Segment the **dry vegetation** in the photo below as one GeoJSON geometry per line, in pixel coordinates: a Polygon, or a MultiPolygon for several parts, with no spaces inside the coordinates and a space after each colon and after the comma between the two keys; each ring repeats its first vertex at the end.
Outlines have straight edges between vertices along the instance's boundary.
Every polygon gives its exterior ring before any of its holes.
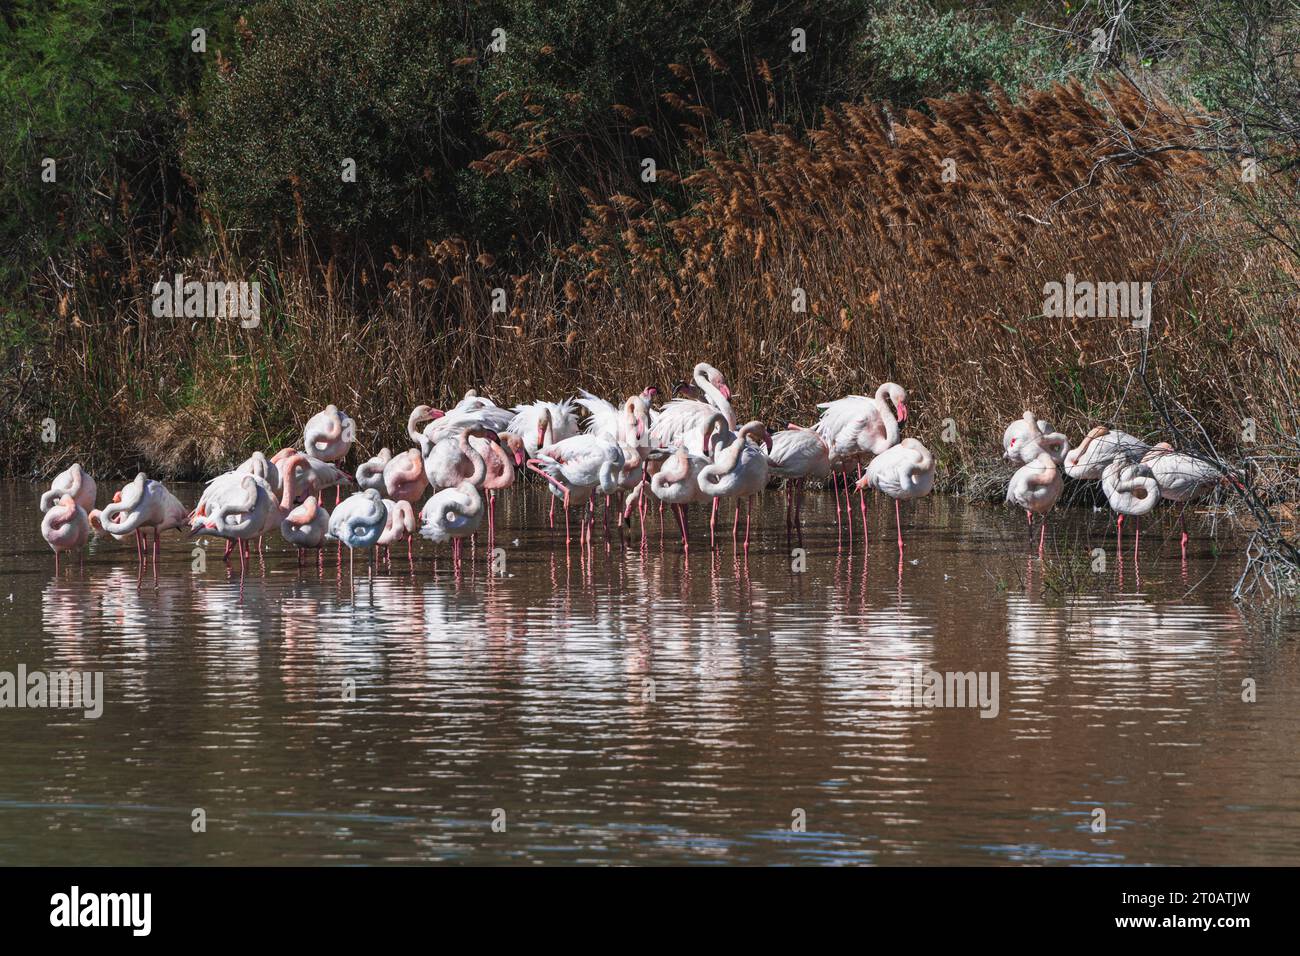
{"type": "MultiPolygon", "coordinates": [[[[881,106],[844,104],[804,137],[780,128],[750,133],[724,154],[706,149],[708,118],[681,101],[685,134],[698,142],[696,168],[678,176],[664,169],[643,195],[590,196],[583,242],[556,252],[548,273],[509,275],[485,251],[457,238],[390,250],[378,261],[342,260],[287,239],[276,262],[244,262],[231,242],[210,262],[154,262],[141,252],[135,295],[104,311],[75,289],[61,289],[46,389],[28,396],[31,450],[46,413],[63,426],[56,460],[82,459],[101,471],[209,474],[253,450],[291,442],[309,411],[332,400],[358,418],[363,453],[401,443],[406,413],[417,402],[447,403],[472,386],[504,403],[567,394],[580,385],[611,396],[681,381],[704,358],[728,372],[743,415],[807,423],[817,401],[896,380],[910,388],[916,433],[939,449],[949,475],[968,475],[997,453],[1007,417],[1031,405],[1076,438],[1098,420],[1153,434],[1162,426],[1135,372],[1144,337],[1123,319],[1043,319],[1043,284],[1071,272],[1081,279],[1156,282],[1146,380],[1156,395],[1195,414],[1223,453],[1233,453],[1242,418],[1255,418],[1261,434],[1296,433],[1293,396],[1300,379],[1300,337],[1272,296],[1289,263],[1267,248],[1214,240],[1233,231],[1226,193],[1241,186],[1196,153],[1171,151],[1140,159],[1114,156],[1134,145],[1160,144],[1183,119],[1121,85],[1032,92],[1021,102],[970,95],[929,103],[930,112],[891,117],[881,106]],[[262,326],[151,318],[149,284],[178,270],[196,279],[258,275],[264,299],[262,326]],[[506,289],[508,312],[492,313],[492,288],[506,289]],[[960,430],[957,443],[937,440],[948,417],[960,430]],[[807,293],[806,313],[791,309],[796,286],[807,293]],[[943,159],[955,159],[956,182],[943,181],[943,159]]],[[[48,475],[58,461],[36,460],[36,470],[48,475]]]]}

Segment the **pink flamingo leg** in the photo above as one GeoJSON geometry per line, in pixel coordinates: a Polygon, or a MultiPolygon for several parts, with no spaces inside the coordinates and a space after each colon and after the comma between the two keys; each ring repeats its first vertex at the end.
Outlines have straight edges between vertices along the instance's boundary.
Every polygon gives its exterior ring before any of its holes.
{"type": "MultiPolygon", "coordinates": [[[[865,503],[865,485],[859,488],[859,501],[865,545],[868,534],[867,515],[867,511],[865,503]]],[[[861,480],[863,468],[859,463],[858,472],[858,479],[861,480]]]]}
{"type": "Polygon", "coordinates": [[[840,511],[838,475],[833,471],[831,477],[831,482],[835,498],[835,511],[837,522],[837,535],[842,533],[842,525],[840,511]]]}
{"type": "Polygon", "coordinates": [[[1185,511],[1188,503],[1184,501],[1180,506],[1179,515],[1179,520],[1181,548],[1182,557],[1185,562],[1186,559],[1186,549],[1189,537],[1185,527],[1185,511]]]}
{"type": "Polygon", "coordinates": [[[901,524],[900,503],[898,499],[895,499],[896,511],[896,526],[898,533],[897,541],[899,550],[901,556],[904,547],[903,538],[901,531],[901,524]]]}

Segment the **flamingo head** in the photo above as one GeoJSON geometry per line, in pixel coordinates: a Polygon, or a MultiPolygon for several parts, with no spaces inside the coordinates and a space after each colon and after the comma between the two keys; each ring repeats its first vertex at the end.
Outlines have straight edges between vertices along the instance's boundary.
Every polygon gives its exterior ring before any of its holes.
{"type": "Polygon", "coordinates": [[[648,431],[649,427],[649,403],[643,394],[631,397],[625,402],[624,412],[633,429],[635,440],[639,443],[648,431]]]}
{"type": "Polygon", "coordinates": [[[499,436],[501,442],[509,451],[512,454],[516,467],[524,467],[526,460],[526,449],[521,437],[511,433],[507,433],[499,436]]]}
{"type": "Polygon", "coordinates": [[[537,435],[536,444],[539,449],[545,446],[546,442],[546,433],[552,428],[552,420],[549,408],[543,408],[539,416],[537,424],[537,435]]]}
{"type": "Polygon", "coordinates": [[[657,399],[659,393],[657,387],[650,385],[645,388],[641,393],[641,397],[648,403],[652,402],[657,399]]]}
{"type": "Polygon", "coordinates": [[[711,366],[701,363],[707,380],[723,397],[729,401],[732,397],[732,393],[726,380],[722,373],[717,369],[711,366]]]}
{"type": "Polygon", "coordinates": [[[899,424],[905,423],[908,417],[907,394],[906,389],[899,385],[891,382],[887,384],[886,389],[889,398],[895,406],[897,411],[896,417],[899,424]]]}

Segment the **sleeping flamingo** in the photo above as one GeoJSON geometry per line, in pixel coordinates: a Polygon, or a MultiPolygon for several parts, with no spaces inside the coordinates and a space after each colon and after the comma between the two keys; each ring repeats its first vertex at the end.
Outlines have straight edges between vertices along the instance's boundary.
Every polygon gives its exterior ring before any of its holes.
{"type": "Polygon", "coordinates": [[[1138,461],[1150,450],[1150,446],[1128,433],[1099,426],[1090,430],[1078,447],[1068,452],[1063,460],[1068,477],[1080,480],[1095,480],[1103,477],[1104,472],[1117,456],[1130,461],[1138,461]]]}
{"type": "Polygon", "coordinates": [[[57,502],[47,509],[41,523],[42,536],[54,552],[55,558],[55,573],[59,572],[59,556],[61,552],[79,550],[85,546],[90,532],[89,520],[85,511],[72,495],[64,494],[57,502]]]}
{"type": "Polygon", "coordinates": [[[327,534],[330,515],[319,503],[314,494],[292,509],[282,520],[280,526],[281,535],[287,543],[295,546],[298,554],[298,563],[302,565],[303,549],[315,549],[317,553],[317,562],[319,566],[323,559],[322,545],[327,534]]]}
{"type": "Polygon", "coordinates": [[[1062,433],[1053,431],[1049,423],[1036,417],[1032,411],[1026,410],[1021,418],[1009,424],[1003,434],[1004,460],[1018,464],[1027,464],[1035,460],[1040,450],[1047,450],[1057,465],[1062,464],[1069,449],[1069,439],[1062,433]]]}
{"type": "Polygon", "coordinates": [[[188,511],[162,483],[148,478],[142,471],[134,481],[122,489],[120,499],[105,507],[101,513],[100,520],[107,531],[115,535],[123,535],[133,532],[137,533],[138,557],[143,563],[145,559],[146,536],[148,529],[154,532],[153,554],[155,576],[157,572],[160,535],[163,530],[184,528],[188,518],[188,511]]]}
{"type": "Polygon", "coordinates": [[[40,510],[43,514],[48,511],[66,495],[71,497],[83,511],[88,512],[94,508],[97,489],[96,482],[82,467],[79,463],[74,463],[54,478],[48,491],[43,494],[40,500],[40,510]]]}
{"type": "MultiPolygon", "coordinates": [[[[303,440],[304,452],[309,456],[325,463],[341,462],[345,459],[355,438],[355,423],[347,414],[342,412],[333,404],[329,404],[325,409],[311,418],[304,427],[303,440]]],[[[336,484],[336,504],[341,496],[341,489],[336,484]]]]}
{"type": "Polygon", "coordinates": [[[370,489],[363,492],[357,492],[337,505],[330,516],[328,535],[350,549],[350,574],[355,572],[355,549],[371,549],[378,541],[388,523],[388,512],[378,491],[370,489]]]}
{"type": "Polygon", "coordinates": [[[1153,510],[1161,497],[1160,488],[1149,466],[1141,462],[1130,462],[1121,454],[1117,454],[1106,467],[1102,475],[1102,488],[1110,507],[1117,515],[1117,551],[1122,551],[1122,524],[1124,516],[1132,516],[1135,520],[1135,537],[1134,560],[1137,563],[1140,544],[1140,517],[1153,510]]]}
{"type": "Polygon", "coordinates": [[[1182,553],[1185,559],[1188,536],[1185,526],[1185,511],[1188,503],[1206,496],[1219,484],[1231,483],[1232,479],[1223,474],[1219,467],[1207,459],[1176,451],[1168,442],[1161,442],[1153,446],[1143,458],[1143,463],[1149,466],[1160,489],[1161,498],[1179,503],[1179,521],[1182,553]]]}
{"type": "Polygon", "coordinates": [[[383,499],[383,504],[387,512],[386,523],[377,543],[385,549],[386,558],[391,562],[391,545],[405,540],[408,545],[408,563],[413,563],[413,536],[418,527],[413,507],[410,500],[395,500],[383,499]]]}
{"type": "Polygon", "coordinates": [[[831,455],[827,443],[815,429],[807,429],[792,423],[785,429],[771,434],[771,450],[768,455],[770,476],[785,478],[787,499],[786,520],[787,533],[792,527],[802,532],[801,515],[804,486],[808,479],[821,480],[831,475],[831,455]]]}
{"type": "Polygon", "coordinates": [[[357,467],[354,474],[358,489],[364,491],[370,487],[385,494],[384,470],[386,466],[393,458],[393,454],[388,447],[383,447],[379,453],[357,467]]]}
{"type": "MultiPolygon", "coordinates": [[[[420,535],[434,543],[451,541],[453,545],[453,561],[456,568],[460,568],[463,539],[475,533],[481,525],[484,513],[483,500],[478,487],[484,480],[487,473],[487,466],[483,457],[468,441],[468,429],[461,433],[466,455],[471,465],[471,472],[453,487],[441,489],[427,500],[421,512],[420,535]]],[[[481,429],[484,435],[496,435],[486,429],[481,429]]]]}
{"type": "Polygon", "coordinates": [[[382,473],[382,486],[379,490],[387,498],[397,501],[416,502],[422,497],[429,484],[419,449],[414,448],[394,456],[385,466],[382,473]]]}
{"type": "MultiPolygon", "coordinates": [[[[274,527],[280,516],[275,495],[266,479],[250,473],[246,473],[211,487],[211,491],[201,511],[197,507],[190,517],[189,533],[191,537],[200,534],[209,534],[226,540],[228,544],[224,558],[228,560],[232,544],[239,552],[242,579],[246,566],[246,559],[251,552],[250,541],[261,538],[269,526],[274,527]]],[[[291,472],[285,475],[286,499],[295,489],[295,480],[291,472]]]]}
{"type": "Polygon", "coordinates": [[[736,512],[733,521],[733,545],[736,540],[741,501],[745,503],[746,516],[745,549],[749,546],[753,497],[762,492],[767,482],[769,471],[768,458],[758,445],[750,443],[751,438],[770,449],[772,440],[762,422],[750,421],[740,428],[728,445],[714,451],[712,463],[702,468],[696,481],[704,494],[715,499],[715,506],[710,523],[711,547],[715,547],[716,500],[725,497],[736,498],[736,512]]]}
{"type": "Polygon", "coordinates": [[[1044,519],[1040,533],[1039,558],[1043,556],[1046,526],[1046,516],[1058,499],[1063,489],[1063,481],[1057,461],[1049,451],[1045,449],[1039,451],[1035,458],[1016,471],[1009,484],[1005,500],[1025,510],[1031,528],[1034,514],[1042,515],[1044,519]]]}
{"type": "Polygon", "coordinates": [[[868,486],[895,499],[900,567],[904,544],[901,529],[900,501],[920,498],[929,493],[933,485],[936,468],[934,456],[921,442],[913,438],[907,438],[872,460],[856,486],[860,490],[868,486]]]}

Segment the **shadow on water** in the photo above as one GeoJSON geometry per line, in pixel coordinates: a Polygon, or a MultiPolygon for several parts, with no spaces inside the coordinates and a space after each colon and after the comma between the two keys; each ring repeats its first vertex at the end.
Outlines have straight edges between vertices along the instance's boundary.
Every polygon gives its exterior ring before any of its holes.
{"type": "Polygon", "coordinates": [[[646,540],[606,541],[598,520],[593,550],[569,549],[548,528],[544,500],[517,493],[499,500],[504,568],[479,541],[459,574],[423,542],[414,567],[397,548],[390,566],[303,565],[276,540],[242,581],[210,540],[199,572],[188,541],[166,540],[158,580],[138,576],[133,547],[102,545],[56,577],[35,518],[35,488],[1,486],[0,669],[103,671],[105,704],[98,720],[64,709],[0,709],[0,859],[9,864],[511,862],[1247,864],[1300,862],[1300,793],[1292,784],[1300,695],[1295,624],[1249,620],[1230,601],[1233,542],[1194,537],[1184,568],[1172,524],[1144,528],[1140,564],[1117,560],[1111,518],[1082,509],[1054,516],[1042,561],[1021,517],[1009,510],[938,497],[904,509],[907,548],[900,564],[888,504],[872,505],[866,551],[858,512],[852,544],[836,535],[830,496],[809,494],[802,554],[785,539],[781,496],[768,495],[749,554],[732,550],[728,513],[719,553],[707,550],[707,521],[695,516],[691,553],[683,555],[671,515],[650,514],[646,540]],[[927,707],[916,683],[931,671],[997,676],[995,707],[927,707]],[[207,832],[192,831],[201,808],[207,832]]]}

